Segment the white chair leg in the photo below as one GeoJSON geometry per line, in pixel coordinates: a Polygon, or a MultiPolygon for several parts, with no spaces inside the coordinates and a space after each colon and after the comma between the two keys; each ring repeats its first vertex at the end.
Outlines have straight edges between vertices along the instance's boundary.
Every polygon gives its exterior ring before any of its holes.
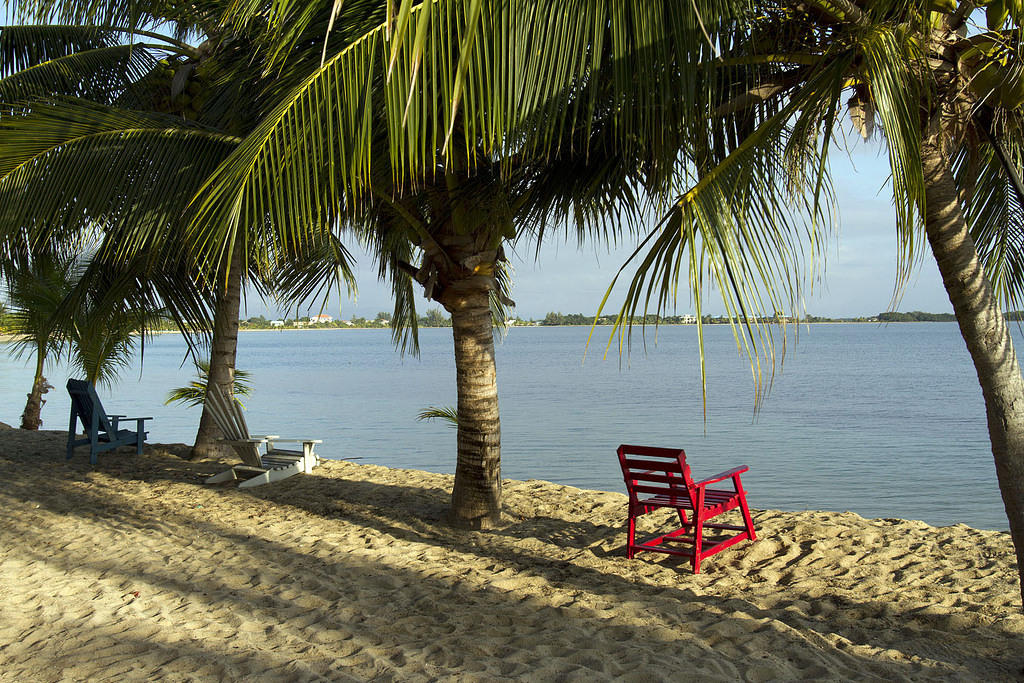
{"type": "Polygon", "coordinates": [[[317,463],[317,458],[313,451],[315,446],[314,444],[308,442],[303,444],[303,472],[309,474],[310,474],[317,463]]]}
{"type": "Polygon", "coordinates": [[[303,472],[303,464],[300,460],[288,466],[272,469],[245,481],[240,484],[238,488],[248,488],[263,485],[284,479],[299,474],[303,472]]]}
{"type": "Polygon", "coordinates": [[[213,484],[226,482],[235,480],[237,477],[233,468],[212,476],[204,480],[204,484],[213,484]]]}

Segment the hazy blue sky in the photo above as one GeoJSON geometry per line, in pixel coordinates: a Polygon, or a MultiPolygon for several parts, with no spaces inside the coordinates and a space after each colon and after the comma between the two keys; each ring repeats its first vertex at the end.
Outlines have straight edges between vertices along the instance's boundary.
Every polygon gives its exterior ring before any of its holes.
{"type": "MultiPolygon", "coordinates": [[[[895,283],[896,239],[888,179],[888,164],[880,142],[857,143],[850,157],[833,147],[833,178],[839,202],[839,226],[829,244],[824,282],[816,285],[806,301],[806,312],[819,316],[846,317],[875,314],[888,308],[895,283]]],[[[512,256],[515,273],[512,297],[517,303],[515,314],[522,318],[541,318],[549,311],[594,313],[614,275],[633,249],[624,247],[609,251],[607,247],[592,244],[582,248],[553,240],[549,242],[537,260],[531,246],[512,256]]],[[[376,271],[368,257],[359,254],[358,282],[359,290],[357,301],[340,300],[334,295],[325,312],[346,318],[356,316],[369,317],[392,308],[388,287],[377,282],[376,271]]],[[[909,285],[897,310],[952,311],[930,252],[909,285]]],[[[266,308],[256,298],[249,298],[248,315],[279,313],[272,304],[266,308]]],[[[720,312],[715,292],[709,292],[704,310],[720,312]]],[[[694,306],[688,299],[678,302],[679,314],[692,313],[694,306]]],[[[421,299],[416,303],[422,311],[437,304],[421,299]]]]}

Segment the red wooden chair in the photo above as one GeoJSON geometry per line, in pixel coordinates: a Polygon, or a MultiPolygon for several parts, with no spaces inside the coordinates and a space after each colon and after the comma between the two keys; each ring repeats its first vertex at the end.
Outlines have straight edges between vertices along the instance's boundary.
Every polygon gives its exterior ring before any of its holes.
{"type": "Polygon", "coordinates": [[[740,466],[699,482],[693,482],[684,450],[640,446],[620,445],[617,451],[629,497],[627,558],[632,559],[638,551],[652,551],[690,557],[694,573],[699,573],[702,560],[744,540],[756,540],[756,534],[746,501],[746,494],[740,482],[740,474],[748,470],[747,466],[740,466]],[[635,538],[636,518],[660,508],[673,508],[677,511],[682,524],[680,528],[637,544],[635,538]],[[706,521],[739,507],[745,526],[710,523],[706,521]],[[710,540],[704,536],[705,529],[740,533],[710,540]],[[714,489],[708,485],[732,479],[734,490],[714,489]],[[671,542],[690,544],[692,548],[667,547],[671,542]],[[688,519],[687,509],[692,519],[688,519]]]}

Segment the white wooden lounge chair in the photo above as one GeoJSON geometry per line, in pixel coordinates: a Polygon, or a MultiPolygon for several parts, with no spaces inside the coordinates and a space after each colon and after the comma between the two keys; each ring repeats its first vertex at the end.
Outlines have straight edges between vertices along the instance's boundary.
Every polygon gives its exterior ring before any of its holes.
{"type": "Polygon", "coordinates": [[[270,483],[301,473],[310,473],[319,461],[313,449],[323,440],[311,439],[285,439],[275,435],[250,436],[240,405],[233,398],[229,398],[217,387],[208,389],[206,399],[212,416],[225,436],[223,442],[233,447],[243,461],[243,465],[237,465],[226,471],[205,479],[205,484],[215,484],[241,480],[238,488],[248,488],[270,483]],[[302,443],[302,451],[281,449],[274,446],[279,443],[302,443]],[[265,445],[265,451],[260,450],[265,445]]]}

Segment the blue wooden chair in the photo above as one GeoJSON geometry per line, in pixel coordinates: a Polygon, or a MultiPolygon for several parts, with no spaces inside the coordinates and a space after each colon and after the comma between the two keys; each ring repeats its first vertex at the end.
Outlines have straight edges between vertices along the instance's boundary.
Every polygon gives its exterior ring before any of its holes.
{"type": "Polygon", "coordinates": [[[154,419],[150,417],[128,418],[123,415],[110,415],[106,414],[94,387],[84,380],[68,379],[67,387],[71,400],[69,432],[66,459],[71,459],[75,446],[90,445],[90,464],[96,464],[98,453],[125,445],[135,445],[137,454],[141,456],[147,433],[144,429],[144,421],[154,419]],[[136,430],[119,429],[119,421],[123,419],[136,421],[136,430]],[[75,440],[76,423],[80,420],[83,427],[86,438],[75,440]]]}

